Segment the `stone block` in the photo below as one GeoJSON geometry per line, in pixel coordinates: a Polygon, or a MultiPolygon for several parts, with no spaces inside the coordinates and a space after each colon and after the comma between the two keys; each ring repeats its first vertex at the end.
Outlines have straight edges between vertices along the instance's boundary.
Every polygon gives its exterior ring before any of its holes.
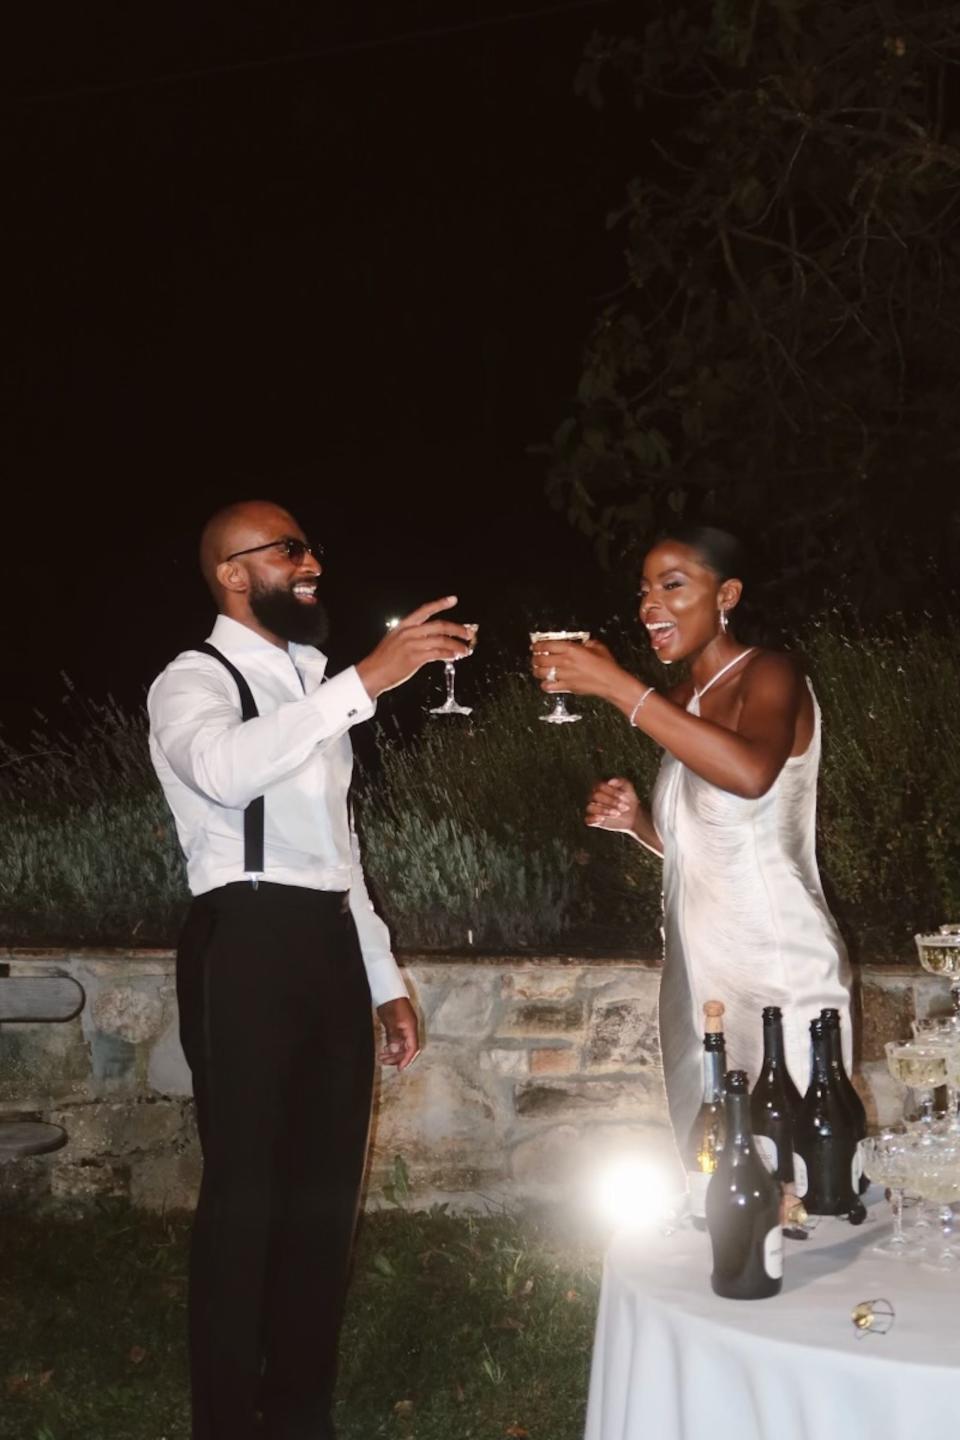
{"type": "Polygon", "coordinates": [[[128,983],[124,985],[110,985],[100,990],[93,998],[90,1005],[91,1016],[96,1029],[103,1034],[117,1037],[134,1045],[141,1044],[157,1035],[162,1027],[163,1017],[163,1003],[157,989],[135,988],[128,983]]]}
{"type": "Polygon", "coordinates": [[[429,1023],[430,1035],[463,1037],[478,1040],[489,1033],[496,1002],[491,978],[486,976],[457,984],[443,996],[433,1013],[429,1023]]]}
{"type": "Polygon", "coordinates": [[[129,1169],[123,1164],[75,1164],[62,1162],[54,1165],[51,1172],[51,1197],[65,1201],[87,1201],[100,1198],[114,1197],[125,1198],[129,1195],[129,1169]]]}
{"type": "Polygon", "coordinates": [[[25,1158],[14,1163],[0,1164],[0,1214],[24,1212],[35,1208],[50,1194],[52,1162],[56,1155],[45,1155],[25,1158]]]}
{"type": "Polygon", "coordinates": [[[78,1019],[61,1024],[0,1024],[0,1099],[30,1102],[84,1093],[90,1073],[90,1053],[78,1019]]]}
{"type": "Polygon", "coordinates": [[[423,966],[415,970],[405,967],[403,971],[404,978],[412,992],[428,1027],[432,1030],[433,1017],[449,995],[464,987],[487,981],[491,994],[495,993],[493,975],[482,976],[476,966],[461,964],[423,966]]]}
{"type": "Polygon", "coordinates": [[[884,1044],[890,1040],[911,1038],[911,1021],[915,1018],[913,986],[908,982],[884,983],[865,982],[860,991],[861,1028],[860,1057],[863,1063],[885,1059],[884,1044]]]}
{"type": "Polygon", "coordinates": [[[854,1076],[858,1092],[863,1099],[870,1128],[876,1128],[897,1124],[902,1120],[908,1093],[906,1088],[891,1076],[885,1062],[868,1062],[854,1076]]]}
{"type": "Polygon", "coordinates": [[[104,1157],[118,1157],[140,1152],[150,1153],[182,1142],[190,1130],[183,1102],[151,1103],[101,1102],[52,1110],[50,1120],[63,1127],[69,1137],[65,1154],[69,1160],[91,1160],[104,1157]]]}
{"type": "Polygon", "coordinates": [[[592,982],[589,987],[593,1004],[612,1004],[618,1002],[628,1002],[644,1013],[656,1016],[660,982],[660,970],[637,966],[619,969],[599,968],[585,972],[585,980],[589,977],[592,982]]]}
{"type": "Polygon", "coordinates": [[[502,1034],[533,1037],[542,1036],[563,1036],[581,1032],[585,1022],[585,1007],[582,1001],[542,1001],[527,1003],[507,1011],[501,1020],[499,1028],[502,1034]]]}
{"type": "Polygon", "coordinates": [[[137,1078],[137,1046],[120,1036],[94,1030],[90,1038],[92,1078],[98,1087],[103,1083],[107,1089],[126,1087],[134,1088],[137,1078]]]}
{"type": "Polygon", "coordinates": [[[530,1080],[517,1087],[515,1101],[517,1114],[524,1118],[548,1120],[643,1120],[660,1117],[663,1108],[662,1087],[655,1079],[651,1069],[623,1080],[575,1078],[564,1081],[530,1080]]]}
{"type": "Polygon", "coordinates": [[[202,1171],[202,1161],[198,1144],[194,1144],[184,1152],[140,1157],[130,1166],[129,1197],[133,1206],[152,1211],[194,1210],[198,1196],[202,1171]]]}
{"type": "Polygon", "coordinates": [[[510,1152],[509,1165],[512,1178],[527,1195],[567,1186],[575,1172],[578,1161],[577,1151],[580,1133],[576,1127],[564,1123],[545,1129],[515,1145],[510,1152]]]}
{"type": "Polygon", "coordinates": [[[170,977],[175,971],[176,952],[168,949],[142,949],[132,950],[120,948],[112,953],[85,954],[75,959],[71,967],[82,982],[85,976],[121,983],[137,978],[170,977]]]}
{"type": "Polygon", "coordinates": [[[535,1075],[546,1075],[569,1074],[578,1070],[580,1054],[579,1050],[571,1046],[534,1049],[529,1052],[529,1071],[535,1075]]]}
{"type": "Polygon", "coordinates": [[[524,1048],[493,1048],[480,1051],[479,1064],[481,1070],[508,1077],[526,1076],[530,1069],[530,1053],[524,1048]]]}
{"type": "Polygon", "coordinates": [[[574,995],[581,972],[581,967],[570,966],[556,969],[539,968],[517,969],[501,977],[502,996],[508,1000],[518,999],[537,1000],[566,1000],[574,995]]]}
{"type": "Polygon", "coordinates": [[[192,1092],[192,1082],[190,1072],[180,1044],[178,1021],[174,1016],[151,1049],[147,1065],[147,1081],[150,1089],[159,1094],[171,1096],[190,1096],[192,1092]]]}
{"type": "Polygon", "coordinates": [[[398,1153],[408,1162],[443,1160],[445,1164],[453,1154],[483,1166],[500,1145],[498,1117],[501,1107],[495,1094],[491,1094],[469,1064],[463,1064],[461,1047],[436,1043],[427,1047],[417,1064],[401,1075],[385,1070],[381,1076],[372,1136],[375,1159],[389,1162],[398,1153]]]}
{"type": "Polygon", "coordinates": [[[920,970],[915,977],[913,985],[917,1017],[924,1017],[950,1014],[953,1010],[952,998],[949,982],[946,978],[932,975],[920,970]]]}
{"type": "Polygon", "coordinates": [[[651,1065],[660,1065],[660,1054],[656,1016],[641,1008],[632,1000],[605,1001],[595,1004],[591,1016],[585,1048],[585,1068],[597,1071],[617,1071],[641,1069],[651,1065]]]}

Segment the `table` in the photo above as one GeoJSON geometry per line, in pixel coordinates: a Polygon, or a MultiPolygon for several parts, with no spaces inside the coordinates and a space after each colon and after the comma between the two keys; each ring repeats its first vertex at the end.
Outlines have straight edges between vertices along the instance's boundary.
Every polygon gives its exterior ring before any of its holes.
{"type": "Polygon", "coordinates": [[[784,1287],[779,1297],[753,1302],[724,1301],[712,1293],[709,1237],[688,1227],[666,1236],[653,1232],[617,1236],[607,1251],[591,1370],[586,1440],[915,1440],[951,1437],[960,1418],[960,1274],[946,1275],[871,1254],[870,1247],[889,1232],[889,1211],[878,1188],[870,1187],[867,1222],[856,1228],[837,1218],[822,1218],[807,1241],[785,1241],[784,1287]],[[849,1316],[856,1303],[878,1297],[890,1299],[897,1316],[888,1334],[858,1334],[849,1316]]]}

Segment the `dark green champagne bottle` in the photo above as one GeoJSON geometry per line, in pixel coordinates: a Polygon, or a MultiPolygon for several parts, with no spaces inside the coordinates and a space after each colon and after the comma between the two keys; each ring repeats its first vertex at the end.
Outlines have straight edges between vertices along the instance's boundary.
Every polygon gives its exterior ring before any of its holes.
{"type": "MultiPolygon", "coordinates": [[[[794,1131],[802,1103],[800,1095],[788,1071],[785,1060],[781,1009],[775,1006],[763,1008],[764,1055],[760,1074],[751,1096],[751,1120],[755,1144],[773,1174],[782,1184],[793,1186],[797,1179],[794,1163],[794,1131]]],[[[797,1193],[802,1194],[805,1187],[802,1182],[797,1187],[797,1193]]]]}
{"type": "MultiPolygon", "coordinates": [[[[867,1119],[864,1105],[845,1068],[842,1050],[840,1013],[837,1008],[823,1008],[820,1013],[827,1029],[829,1058],[836,1077],[839,1090],[849,1112],[859,1141],[867,1134],[867,1119]]],[[[858,1193],[863,1194],[869,1185],[869,1178],[861,1172],[858,1181],[858,1193]]]]}
{"type": "Polygon", "coordinates": [[[709,1181],[716,1168],[717,1158],[723,1142],[724,1105],[723,1100],[724,1075],[726,1068],[725,1041],[722,1026],[723,1002],[709,1000],[704,1006],[703,1070],[703,1098],[688,1137],[683,1156],[687,1177],[691,1219],[695,1229],[706,1229],[705,1202],[709,1181]]]}
{"type": "Polygon", "coordinates": [[[838,1081],[830,1060],[830,1043],[827,1024],[819,1017],[810,1022],[812,1041],[812,1073],[809,1087],[803,1101],[796,1128],[795,1147],[807,1169],[807,1189],[802,1201],[808,1213],[822,1215],[846,1215],[854,1225],[861,1223],[867,1214],[859,1197],[858,1133],[840,1090],[838,1081]]]}
{"type": "Polygon", "coordinates": [[[715,1293],[725,1298],[745,1300],[772,1297],[782,1288],[783,1240],[780,1219],[781,1188],[754,1148],[750,1119],[750,1100],[746,1072],[734,1070],[727,1073],[725,1093],[725,1139],[706,1196],[706,1216],[713,1254],[712,1286],[715,1293]]]}

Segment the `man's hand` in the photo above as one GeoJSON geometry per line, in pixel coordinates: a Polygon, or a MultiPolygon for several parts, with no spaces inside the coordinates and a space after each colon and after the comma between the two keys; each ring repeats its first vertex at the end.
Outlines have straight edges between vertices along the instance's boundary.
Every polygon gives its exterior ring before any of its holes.
{"type": "Polygon", "coordinates": [[[386,1043],[378,1058],[381,1064],[396,1066],[399,1072],[405,1070],[420,1053],[418,1020],[411,1002],[405,996],[379,1005],[377,1012],[384,1030],[386,1043]]]}
{"type": "Polygon", "coordinates": [[[457,604],[457,596],[448,596],[421,606],[398,622],[384,637],[371,654],[357,664],[356,669],[363,686],[371,700],[403,683],[426,663],[456,659],[470,654],[476,635],[465,626],[449,619],[433,620],[432,616],[457,604]]]}

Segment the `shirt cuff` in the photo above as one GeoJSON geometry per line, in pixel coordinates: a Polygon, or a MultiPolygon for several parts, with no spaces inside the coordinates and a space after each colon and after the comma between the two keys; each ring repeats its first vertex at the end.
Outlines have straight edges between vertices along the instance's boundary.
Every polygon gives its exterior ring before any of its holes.
{"type": "Polygon", "coordinates": [[[363,957],[373,1004],[375,1008],[396,999],[409,997],[408,990],[395,960],[390,954],[373,958],[363,957]]]}
{"type": "Polygon", "coordinates": [[[333,700],[339,709],[342,705],[342,712],[347,725],[352,725],[371,718],[376,711],[376,702],[371,700],[365,689],[355,666],[349,666],[315,691],[314,695],[325,708],[333,700]]]}

